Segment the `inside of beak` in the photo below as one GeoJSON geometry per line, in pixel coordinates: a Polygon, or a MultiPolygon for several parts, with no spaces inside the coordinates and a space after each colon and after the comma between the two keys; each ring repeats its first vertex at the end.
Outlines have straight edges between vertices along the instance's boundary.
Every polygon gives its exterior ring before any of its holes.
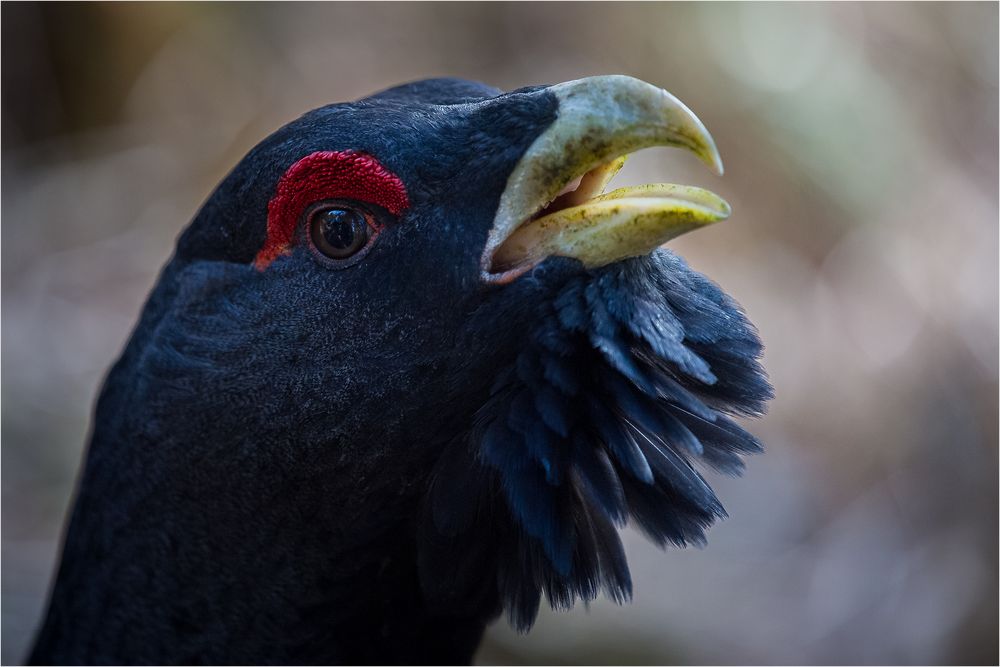
{"type": "Polygon", "coordinates": [[[528,221],[517,228],[493,253],[489,271],[501,282],[508,282],[528,271],[548,256],[576,257],[586,268],[596,268],[628,257],[643,255],[681,234],[727,218],[732,210],[726,202],[711,192],[698,187],[670,184],[653,184],[620,188],[604,194],[605,187],[624,164],[626,157],[622,156],[592,169],[569,183],[553,199],[528,221]]]}

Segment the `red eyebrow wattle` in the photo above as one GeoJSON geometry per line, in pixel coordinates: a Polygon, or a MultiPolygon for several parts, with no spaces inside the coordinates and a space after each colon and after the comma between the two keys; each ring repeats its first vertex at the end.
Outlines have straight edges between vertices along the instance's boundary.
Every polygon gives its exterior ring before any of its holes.
{"type": "Polygon", "coordinates": [[[409,203],[405,187],[399,178],[384,167],[372,155],[351,151],[319,151],[306,156],[291,165],[278,182],[275,193],[268,205],[267,236],[264,244],[254,260],[255,267],[262,270],[290,247],[299,219],[306,207],[315,202],[327,199],[352,199],[377,205],[397,216],[408,207],[409,203]]]}

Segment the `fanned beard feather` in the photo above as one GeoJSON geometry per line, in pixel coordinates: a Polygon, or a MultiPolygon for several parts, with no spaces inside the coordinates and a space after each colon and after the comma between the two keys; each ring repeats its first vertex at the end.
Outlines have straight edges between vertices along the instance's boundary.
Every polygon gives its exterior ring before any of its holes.
{"type": "Polygon", "coordinates": [[[514,363],[498,373],[488,401],[478,412],[471,432],[451,444],[439,460],[425,506],[418,541],[421,583],[429,603],[451,609],[504,608],[516,629],[527,630],[535,619],[543,592],[555,608],[571,607],[577,598],[592,600],[601,590],[618,602],[630,599],[632,584],[618,529],[631,520],[658,546],[704,543],[706,528],[726,512],[694,464],[701,463],[730,475],[743,471],[742,455],[761,451],[761,444],[729,417],[761,415],[773,393],[760,362],[763,347],[755,329],[731,297],[670,252],[659,252],[574,276],[562,285],[556,297],[543,303],[514,363]]]}

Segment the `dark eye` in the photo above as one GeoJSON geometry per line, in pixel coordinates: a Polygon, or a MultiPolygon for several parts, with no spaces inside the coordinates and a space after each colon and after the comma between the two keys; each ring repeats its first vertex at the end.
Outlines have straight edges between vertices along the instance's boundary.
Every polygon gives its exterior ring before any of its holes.
{"type": "Polygon", "coordinates": [[[365,215],[355,209],[343,206],[329,206],[316,209],[311,213],[309,221],[309,232],[312,243],[319,252],[332,260],[342,260],[350,258],[367,247],[373,231],[365,215]]]}

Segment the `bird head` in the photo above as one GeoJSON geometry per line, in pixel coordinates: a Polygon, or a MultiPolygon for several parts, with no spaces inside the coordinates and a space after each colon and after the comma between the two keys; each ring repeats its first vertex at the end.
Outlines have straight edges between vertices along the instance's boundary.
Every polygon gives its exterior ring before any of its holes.
{"type": "Polygon", "coordinates": [[[742,456],[760,447],[731,417],[760,414],[772,393],[759,362],[762,344],[735,301],[661,245],[677,235],[726,218],[730,209],[718,196],[697,188],[663,183],[604,191],[628,154],[653,145],[687,148],[721,174],[721,163],[712,138],[691,111],[666,91],[627,76],[606,76],[508,92],[449,78],[410,83],[360,100],[318,108],[280,129],[255,147],[219,185],[182,237],[119,366],[133,369],[128,390],[111,388],[102,401],[111,415],[129,400],[147,407],[142,417],[114,417],[153,442],[211,443],[193,448],[205,485],[219,483],[208,461],[239,468],[240,484],[275,488],[275,497],[309,497],[294,512],[327,517],[321,503],[346,503],[354,513],[368,511],[366,527],[406,525],[418,564],[421,594],[429,608],[506,610],[517,628],[531,626],[543,592],[556,607],[595,597],[602,588],[617,601],[629,597],[632,586],[617,530],[631,519],[658,544],[698,542],[723,509],[695,465],[739,472],[742,456]],[[408,513],[379,500],[397,497],[408,513]]]}

